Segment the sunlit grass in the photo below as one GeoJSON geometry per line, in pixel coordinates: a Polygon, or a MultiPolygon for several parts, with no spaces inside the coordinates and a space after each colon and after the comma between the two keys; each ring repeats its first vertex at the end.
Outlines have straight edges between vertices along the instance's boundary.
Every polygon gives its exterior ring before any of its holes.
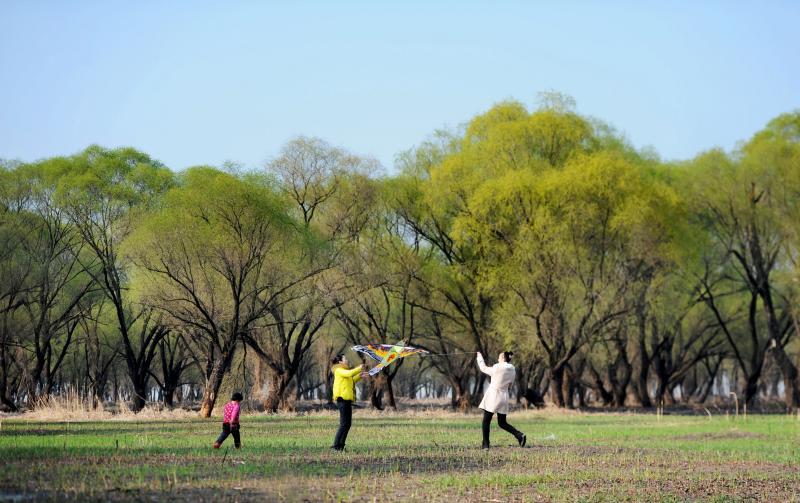
{"type": "Polygon", "coordinates": [[[198,500],[237,498],[241,500],[367,500],[392,498],[396,500],[474,500],[498,498],[502,500],[670,500],[730,498],[785,501],[800,498],[800,421],[790,416],[750,416],[745,420],[720,417],[613,414],[559,414],[527,412],[514,413],[508,419],[529,436],[529,448],[519,449],[511,436],[495,427],[492,434],[493,450],[480,451],[480,416],[451,414],[433,415],[377,414],[357,411],[345,454],[329,452],[337,420],[334,414],[295,416],[244,416],[242,423],[243,450],[234,450],[231,441],[216,452],[210,447],[220,428],[218,419],[72,422],[44,422],[16,419],[3,421],[0,430],[0,484],[7,495],[30,494],[38,498],[117,499],[144,499],[151,498],[198,500]]]}

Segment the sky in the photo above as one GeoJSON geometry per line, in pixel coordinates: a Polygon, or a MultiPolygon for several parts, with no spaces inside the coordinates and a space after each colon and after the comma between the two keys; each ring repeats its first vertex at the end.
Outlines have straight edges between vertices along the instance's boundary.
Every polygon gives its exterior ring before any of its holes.
{"type": "Polygon", "coordinates": [[[563,1],[557,2],[381,1],[206,2],[22,1],[0,0],[0,158],[28,161],[75,153],[92,144],[136,147],[176,170],[200,164],[219,165],[230,160],[255,169],[277,155],[282,145],[296,135],[317,136],[357,154],[375,157],[391,172],[396,154],[421,142],[436,129],[457,127],[501,100],[516,99],[535,109],[539,92],[554,90],[574,97],[579,113],[603,119],[625,134],[637,148],[652,148],[665,159],[686,159],[712,147],[733,148],[779,114],[800,108],[800,2],[674,1],[667,2],[563,1]]]}

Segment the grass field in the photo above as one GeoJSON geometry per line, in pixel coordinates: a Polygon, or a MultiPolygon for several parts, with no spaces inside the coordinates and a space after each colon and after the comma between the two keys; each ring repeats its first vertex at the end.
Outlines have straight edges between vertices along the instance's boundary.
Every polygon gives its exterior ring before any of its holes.
{"type": "Polygon", "coordinates": [[[557,414],[545,412],[512,413],[508,420],[529,435],[529,447],[518,448],[513,438],[493,425],[491,451],[480,451],[480,417],[476,415],[378,414],[357,410],[345,454],[328,451],[338,420],[334,413],[297,416],[245,416],[242,421],[243,450],[234,451],[231,438],[218,452],[209,448],[220,430],[219,419],[76,422],[42,422],[6,418],[0,426],[0,501],[58,500],[299,501],[307,500],[378,501],[673,501],[696,500],[723,501],[800,501],[800,420],[785,415],[740,418],[627,414],[557,414]]]}

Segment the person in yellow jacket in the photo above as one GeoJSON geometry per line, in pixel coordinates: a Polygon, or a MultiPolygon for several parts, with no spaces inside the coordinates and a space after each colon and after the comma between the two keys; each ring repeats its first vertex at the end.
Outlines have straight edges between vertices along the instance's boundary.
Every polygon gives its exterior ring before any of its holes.
{"type": "Polygon", "coordinates": [[[334,377],[333,388],[333,399],[336,404],[339,411],[339,427],[335,435],[334,444],[330,447],[335,451],[343,451],[352,420],[352,404],[355,399],[355,384],[363,377],[368,376],[362,364],[350,370],[348,362],[345,356],[340,354],[333,357],[331,371],[334,377]]]}

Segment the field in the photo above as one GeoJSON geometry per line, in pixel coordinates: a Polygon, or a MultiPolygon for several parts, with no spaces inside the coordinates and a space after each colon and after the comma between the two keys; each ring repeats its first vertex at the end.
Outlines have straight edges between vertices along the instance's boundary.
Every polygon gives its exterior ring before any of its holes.
{"type": "Polygon", "coordinates": [[[480,417],[475,414],[380,414],[357,409],[345,454],[328,451],[338,421],[334,413],[242,417],[243,450],[234,451],[231,438],[218,452],[209,448],[219,430],[219,419],[65,422],[30,421],[23,418],[4,419],[0,427],[0,501],[68,500],[273,501],[607,501],[800,501],[800,419],[784,415],[739,417],[672,416],[668,415],[519,412],[509,415],[510,422],[528,434],[529,446],[517,448],[513,438],[493,425],[491,451],[480,451],[480,417]]]}

